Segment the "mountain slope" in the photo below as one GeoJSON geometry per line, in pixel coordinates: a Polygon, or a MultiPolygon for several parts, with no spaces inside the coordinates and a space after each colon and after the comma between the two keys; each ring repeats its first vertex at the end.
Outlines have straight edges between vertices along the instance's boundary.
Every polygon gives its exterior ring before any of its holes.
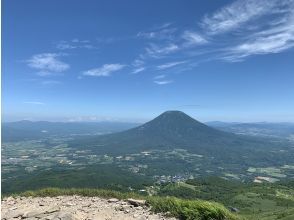
{"type": "Polygon", "coordinates": [[[138,127],[125,131],[88,139],[81,142],[78,141],[76,144],[91,145],[101,153],[133,153],[154,149],[159,150],[179,148],[185,149],[191,152],[201,154],[218,155],[225,151],[234,151],[246,147],[248,150],[254,148],[261,143],[259,140],[240,136],[215,129],[201,123],[182,112],[178,111],[167,111],[150,121],[138,127]]]}

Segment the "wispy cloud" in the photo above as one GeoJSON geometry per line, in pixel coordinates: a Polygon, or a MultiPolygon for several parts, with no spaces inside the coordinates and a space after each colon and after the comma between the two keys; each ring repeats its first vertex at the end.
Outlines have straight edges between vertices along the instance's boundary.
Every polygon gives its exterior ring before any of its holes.
{"type": "Polygon", "coordinates": [[[59,61],[60,54],[52,53],[42,53],[44,54],[39,54],[33,55],[30,59],[26,60],[27,65],[32,68],[37,70],[38,71],[38,75],[42,76],[51,75],[55,73],[60,73],[65,71],[69,69],[70,67],[70,65],[60,60],[59,61]]]}
{"type": "Polygon", "coordinates": [[[60,50],[80,49],[96,49],[97,47],[92,44],[90,40],[81,40],[76,38],[69,41],[62,40],[56,44],[56,48],[60,50]]]}
{"type": "MultiPolygon", "coordinates": [[[[244,42],[240,42],[239,44],[235,46],[230,48],[227,52],[226,56],[224,58],[230,61],[242,60],[246,57],[253,55],[261,54],[278,53],[294,47],[294,13],[285,20],[284,18],[278,26],[272,27],[269,29],[258,32],[244,42]]],[[[294,6],[292,11],[294,12],[294,6]]]]}
{"type": "MultiPolygon", "coordinates": [[[[204,16],[198,24],[198,26],[184,30],[176,27],[173,32],[169,32],[172,36],[167,39],[163,38],[155,44],[151,40],[160,34],[160,31],[154,32],[143,32],[139,35],[151,41],[145,49],[144,59],[153,58],[159,59],[164,58],[172,58],[179,57],[190,60],[197,59],[197,63],[208,62],[212,60],[219,60],[232,62],[237,61],[241,61],[252,55],[256,55],[274,53],[279,53],[294,47],[294,0],[236,0],[233,3],[226,5],[215,12],[204,16]]],[[[174,66],[172,62],[160,65],[156,68],[160,70],[174,66]]]]}
{"type": "Polygon", "coordinates": [[[149,45],[150,46],[145,48],[146,52],[149,56],[154,58],[158,58],[163,56],[174,52],[179,50],[180,49],[179,46],[173,43],[169,43],[168,45],[162,46],[160,46],[152,43],[149,45]]]}
{"type": "Polygon", "coordinates": [[[160,85],[164,85],[169,84],[174,82],[171,80],[155,80],[154,83],[160,85]]]}
{"type": "Polygon", "coordinates": [[[157,69],[160,70],[168,69],[169,68],[180,65],[181,64],[187,63],[187,61],[180,61],[176,62],[171,62],[167,63],[157,66],[157,69]]]}
{"type": "Polygon", "coordinates": [[[43,85],[49,85],[47,86],[52,85],[56,85],[61,84],[61,82],[56,80],[45,80],[40,83],[43,85]]]}
{"type": "Polygon", "coordinates": [[[151,29],[152,30],[146,31],[142,31],[137,34],[137,37],[140,38],[150,39],[157,40],[170,40],[174,38],[174,34],[177,30],[177,28],[173,27],[170,26],[173,24],[169,23],[167,23],[162,25],[151,29]]]}
{"type": "Polygon", "coordinates": [[[45,103],[37,101],[25,101],[22,103],[26,104],[39,105],[45,105],[45,103]]]}
{"type": "Polygon", "coordinates": [[[239,28],[245,23],[256,19],[265,14],[270,13],[274,10],[280,0],[237,0],[231,4],[222,8],[213,14],[212,15],[208,15],[204,17],[201,23],[202,27],[210,34],[216,34],[225,32],[229,31],[233,29],[239,28]]]}
{"type": "Polygon", "coordinates": [[[168,84],[173,83],[173,80],[170,80],[166,79],[166,75],[164,74],[160,74],[162,75],[158,75],[153,78],[154,80],[153,82],[158,85],[164,85],[168,84]]]}
{"type": "Polygon", "coordinates": [[[65,41],[61,41],[63,42],[59,42],[56,46],[57,49],[64,50],[73,49],[78,48],[76,46],[69,43],[65,41]]]}
{"type": "Polygon", "coordinates": [[[109,76],[114,72],[118,71],[124,68],[125,66],[125,65],[117,63],[118,64],[105,64],[101,67],[88,70],[83,72],[83,75],[90,76],[99,76],[97,77],[104,76],[109,76]]]}
{"type": "Polygon", "coordinates": [[[221,59],[228,61],[242,61],[247,57],[253,55],[261,54],[278,53],[294,47],[294,0],[262,0],[258,1],[250,0],[243,1],[239,0],[231,4],[222,8],[210,16],[207,15],[202,22],[202,26],[205,31],[210,34],[217,35],[226,33],[230,33],[231,42],[227,42],[227,44],[222,47],[223,52],[217,55],[221,59]]]}
{"type": "Polygon", "coordinates": [[[71,42],[76,43],[90,43],[90,40],[83,40],[76,38],[75,38],[71,40],[71,42]]]}
{"type": "Polygon", "coordinates": [[[198,33],[197,32],[189,31],[184,31],[183,35],[182,33],[182,38],[186,40],[185,45],[199,45],[204,44],[209,42],[202,36],[198,33]]]}
{"type": "Polygon", "coordinates": [[[135,67],[139,67],[145,64],[145,62],[141,59],[135,59],[132,63],[133,66],[135,67]]]}
{"type": "Polygon", "coordinates": [[[147,68],[143,67],[140,67],[135,69],[131,72],[134,74],[140,73],[141,72],[145,70],[147,68]]]}

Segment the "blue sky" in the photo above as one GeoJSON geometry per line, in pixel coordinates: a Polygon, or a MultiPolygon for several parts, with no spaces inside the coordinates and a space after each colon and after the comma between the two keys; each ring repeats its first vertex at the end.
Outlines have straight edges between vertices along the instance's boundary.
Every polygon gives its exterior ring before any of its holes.
{"type": "Polygon", "coordinates": [[[122,1],[66,0],[62,1],[52,0],[48,1],[30,0],[23,1],[11,0],[3,0],[2,5],[2,116],[4,121],[22,120],[83,121],[115,120],[122,121],[146,121],[166,110],[174,109],[181,110],[202,121],[218,120],[223,121],[294,121],[294,0],[280,0],[192,1],[185,0],[157,1],[153,0],[143,1],[130,0],[122,1]]]}

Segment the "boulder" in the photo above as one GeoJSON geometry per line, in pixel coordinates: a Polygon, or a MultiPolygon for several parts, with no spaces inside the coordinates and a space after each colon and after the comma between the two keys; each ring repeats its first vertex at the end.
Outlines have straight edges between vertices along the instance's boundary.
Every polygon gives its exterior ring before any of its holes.
{"type": "Polygon", "coordinates": [[[145,200],[141,200],[133,199],[129,198],[131,199],[127,199],[127,202],[132,205],[136,207],[141,206],[145,206],[146,205],[146,201],[145,200]]]}
{"type": "Polygon", "coordinates": [[[111,203],[115,203],[119,201],[119,200],[115,198],[108,199],[108,202],[111,203]]]}

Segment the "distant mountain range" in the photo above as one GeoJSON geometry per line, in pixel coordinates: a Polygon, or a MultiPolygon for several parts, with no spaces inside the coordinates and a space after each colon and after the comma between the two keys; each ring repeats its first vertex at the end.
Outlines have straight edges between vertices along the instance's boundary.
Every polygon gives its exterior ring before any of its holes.
{"type": "Polygon", "coordinates": [[[246,123],[242,123],[236,122],[230,123],[215,121],[211,122],[207,122],[206,124],[217,129],[225,131],[234,133],[239,134],[254,136],[270,137],[294,139],[294,123],[270,123],[266,122],[246,123]]]}
{"type": "MultiPolygon", "coordinates": [[[[231,133],[258,137],[285,138],[290,140],[294,140],[294,123],[278,123],[256,122],[257,123],[224,122],[218,121],[206,122],[205,125],[178,111],[168,111],[155,119],[141,126],[139,123],[113,122],[59,122],[37,121],[35,122],[26,120],[14,122],[10,122],[2,123],[2,141],[17,141],[28,140],[51,137],[52,136],[69,136],[88,135],[86,136],[107,134],[124,131],[132,128],[139,127],[135,129],[127,132],[130,137],[137,133],[137,136],[142,135],[142,132],[134,132],[137,129],[144,130],[151,135],[154,130],[156,134],[152,134],[153,139],[160,134],[160,142],[162,142],[163,137],[168,136],[169,141],[173,140],[173,143],[176,143],[175,139],[183,137],[187,140],[191,139],[187,136],[199,129],[202,131],[197,137],[199,139],[201,135],[200,134],[207,133],[215,134],[217,129],[219,134],[219,130],[231,133]],[[175,134],[170,133],[172,128],[176,128],[175,134]],[[153,125],[157,129],[150,129],[153,125]],[[211,131],[207,131],[209,125],[211,131]]],[[[222,136],[227,134],[222,133],[222,136]]],[[[196,137],[194,134],[192,136],[196,137]]]]}
{"type": "Polygon", "coordinates": [[[21,121],[2,123],[2,141],[17,141],[28,140],[57,136],[59,137],[62,136],[91,135],[104,134],[125,130],[140,125],[135,123],[113,122],[58,122],[38,121],[36,122],[25,120],[21,121]]]}

